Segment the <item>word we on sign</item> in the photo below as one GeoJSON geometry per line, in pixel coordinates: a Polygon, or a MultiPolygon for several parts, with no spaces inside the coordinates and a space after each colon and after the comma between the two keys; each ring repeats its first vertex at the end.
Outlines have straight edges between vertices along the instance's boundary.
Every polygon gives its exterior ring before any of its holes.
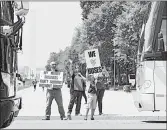
{"type": "Polygon", "coordinates": [[[85,53],[86,62],[88,71],[88,75],[89,74],[99,73],[102,72],[102,69],[100,61],[98,49],[93,49],[89,50],[86,50],[85,53]]]}
{"type": "Polygon", "coordinates": [[[88,53],[89,57],[96,57],[96,52],[94,51],[89,51],[88,53]]]}
{"type": "Polygon", "coordinates": [[[63,72],[56,72],[46,71],[42,71],[40,74],[39,88],[40,87],[55,88],[61,88],[63,84],[63,72]]]}

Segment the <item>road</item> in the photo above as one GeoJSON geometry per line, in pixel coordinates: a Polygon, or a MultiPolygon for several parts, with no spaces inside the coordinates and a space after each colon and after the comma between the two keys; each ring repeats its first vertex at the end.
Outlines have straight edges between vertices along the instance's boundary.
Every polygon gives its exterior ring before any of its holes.
{"type": "Polygon", "coordinates": [[[96,120],[92,121],[90,120],[84,121],[86,120],[66,121],[62,121],[58,120],[54,121],[54,120],[49,121],[33,120],[23,121],[19,121],[17,120],[9,127],[6,129],[166,129],[166,124],[164,123],[148,123],[137,121],[129,120],[124,121],[104,120],[96,120]]]}
{"type": "MultiPolygon", "coordinates": [[[[124,129],[128,128],[137,129],[135,128],[141,129],[139,128],[148,129],[165,129],[167,124],[162,121],[166,120],[166,113],[162,112],[152,113],[154,112],[138,112],[133,103],[132,95],[130,93],[126,93],[121,91],[105,91],[103,107],[104,116],[98,116],[98,109],[96,110],[95,115],[95,119],[94,121],[88,120],[87,121],[83,120],[83,116],[76,117],[74,114],[75,107],[73,108],[72,119],[74,120],[68,121],[61,121],[59,118],[58,108],[57,107],[56,102],[53,101],[52,108],[52,116],[50,121],[46,121],[40,120],[44,117],[46,98],[46,94],[45,90],[43,93],[42,88],[37,87],[37,89],[34,93],[33,88],[32,86],[31,88],[27,88],[19,91],[19,95],[21,95],[23,99],[23,107],[19,114],[19,115],[15,120],[7,129],[58,129],[82,129],[119,129],[124,129]],[[151,122],[142,122],[144,121],[153,121],[151,122]]],[[[65,85],[62,89],[63,101],[65,111],[67,112],[68,105],[70,96],[69,94],[69,90],[65,85]]],[[[81,114],[85,113],[84,99],[83,98],[82,103],[81,114]]]]}

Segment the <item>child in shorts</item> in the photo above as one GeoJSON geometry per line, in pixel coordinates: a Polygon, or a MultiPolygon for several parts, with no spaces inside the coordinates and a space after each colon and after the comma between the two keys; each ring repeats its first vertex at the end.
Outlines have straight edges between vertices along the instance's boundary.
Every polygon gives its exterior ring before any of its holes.
{"type": "Polygon", "coordinates": [[[96,108],[97,98],[97,90],[95,84],[95,80],[94,76],[91,76],[90,79],[90,83],[88,91],[88,96],[86,110],[86,114],[84,120],[87,120],[88,115],[89,111],[90,108],[91,110],[91,120],[94,120],[94,113],[96,108]]]}

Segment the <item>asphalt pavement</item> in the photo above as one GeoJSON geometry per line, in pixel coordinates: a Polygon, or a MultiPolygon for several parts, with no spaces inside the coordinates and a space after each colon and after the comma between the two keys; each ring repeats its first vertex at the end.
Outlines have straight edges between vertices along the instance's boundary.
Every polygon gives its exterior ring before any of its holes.
{"type": "MultiPolygon", "coordinates": [[[[85,116],[74,116],[75,111],[75,107],[74,105],[72,116],[72,121],[61,121],[59,117],[58,109],[57,105],[55,101],[53,101],[52,108],[52,115],[50,121],[43,121],[42,118],[44,117],[46,104],[46,90],[44,91],[39,86],[35,92],[33,88],[34,87],[30,87],[19,91],[18,93],[23,99],[23,107],[20,112],[19,115],[11,125],[6,129],[50,129],[54,128],[63,129],[123,129],[141,129],[155,129],[161,129],[166,128],[166,112],[138,112],[134,105],[133,100],[131,93],[126,93],[122,91],[111,91],[109,90],[105,91],[103,102],[103,111],[104,115],[100,116],[98,114],[98,108],[96,109],[94,122],[89,119],[87,121],[83,120],[85,116]]],[[[67,110],[70,97],[69,90],[65,84],[62,89],[63,101],[64,109],[67,114],[67,110]]],[[[82,99],[81,114],[84,115],[85,111],[84,99],[82,99]]]]}

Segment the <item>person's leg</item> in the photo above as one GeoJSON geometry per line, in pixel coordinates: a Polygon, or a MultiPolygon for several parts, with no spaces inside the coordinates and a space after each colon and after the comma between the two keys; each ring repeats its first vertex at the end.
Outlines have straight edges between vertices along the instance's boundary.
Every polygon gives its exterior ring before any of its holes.
{"type": "Polygon", "coordinates": [[[75,102],[76,105],[77,103],[78,97],[76,97],[75,102]]]}
{"type": "Polygon", "coordinates": [[[88,115],[89,111],[89,109],[90,109],[92,105],[92,101],[93,99],[91,94],[89,92],[88,95],[86,108],[86,114],[84,120],[87,120],[88,115]]]}
{"type": "Polygon", "coordinates": [[[89,111],[89,107],[88,109],[87,107],[85,116],[84,120],[87,120],[89,111]]]}
{"type": "Polygon", "coordinates": [[[58,109],[61,119],[65,118],[65,113],[63,105],[63,101],[61,89],[56,89],[58,90],[54,90],[54,94],[56,95],[54,95],[57,105],[58,105],[58,109]]]}
{"type": "Polygon", "coordinates": [[[92,102],[91,111],[91,120],[94,120],[94,115],[96,107],[97,101],[97,95],[94,94],[92,98],[92,102]]]}
{"type": "Polygon", "coordinates": [[[100,113],[100,89],[97,89],[97,97],[98,109],[100,113]]]}
{"type": "Polygon", "coordinates": [[[94,120],[94,117],[95,109],[91,109],[91,120],[94,120]]]}
{"type": "Polygon", "coordinates": [[[102,112],[102,104],[104,93],[105,90],[103,89],[101,89],[99,93],[98,101],[99,113],[101,116],[102,112]]]}
{"type": "Polygon", "coordinates": [[[51,107],[54,96],[53,98],[53,94],[51,90],[47,90],[46,97],[46,104],[45,117],[44,119],[49,120],[50,119],[51,111],[51,107]]]}
{"type": "Polygon", "coordinates": [[[70,101],[68,107],[68,111],[66,121],[67,119],[71,120],[71,115],[74,104],[75,100],[77,96],[76,90],[75,92],[74,90],[72,94],[71,92],[70,101]]]}
{"type": "Polygon", "coordinates": [[[75,100],[77,96],[77,92],[75,90],[71,96],[70,101],[68,108],[68,113],[72,114],[71,113],[74,105],[75,100]]]}
{"type": "Polygon", "coordinates": [[[70,98],[71,98],[74,92],[74,91],[71,87],[70,89],[70,98]]]}
{"type": "Polygon", "coordinates": [[[80,114],[81,104],[82,97],[83,93],[82,91],[78,91],[77,94],[77,101],[75,115],[76,115],[80,114]]]}
{"type": "Polygon", "coordinates": [[[87,97],[85,91],[83,91],[83,96],[85,100],[85,104],[87,104],[87,97]]]}

